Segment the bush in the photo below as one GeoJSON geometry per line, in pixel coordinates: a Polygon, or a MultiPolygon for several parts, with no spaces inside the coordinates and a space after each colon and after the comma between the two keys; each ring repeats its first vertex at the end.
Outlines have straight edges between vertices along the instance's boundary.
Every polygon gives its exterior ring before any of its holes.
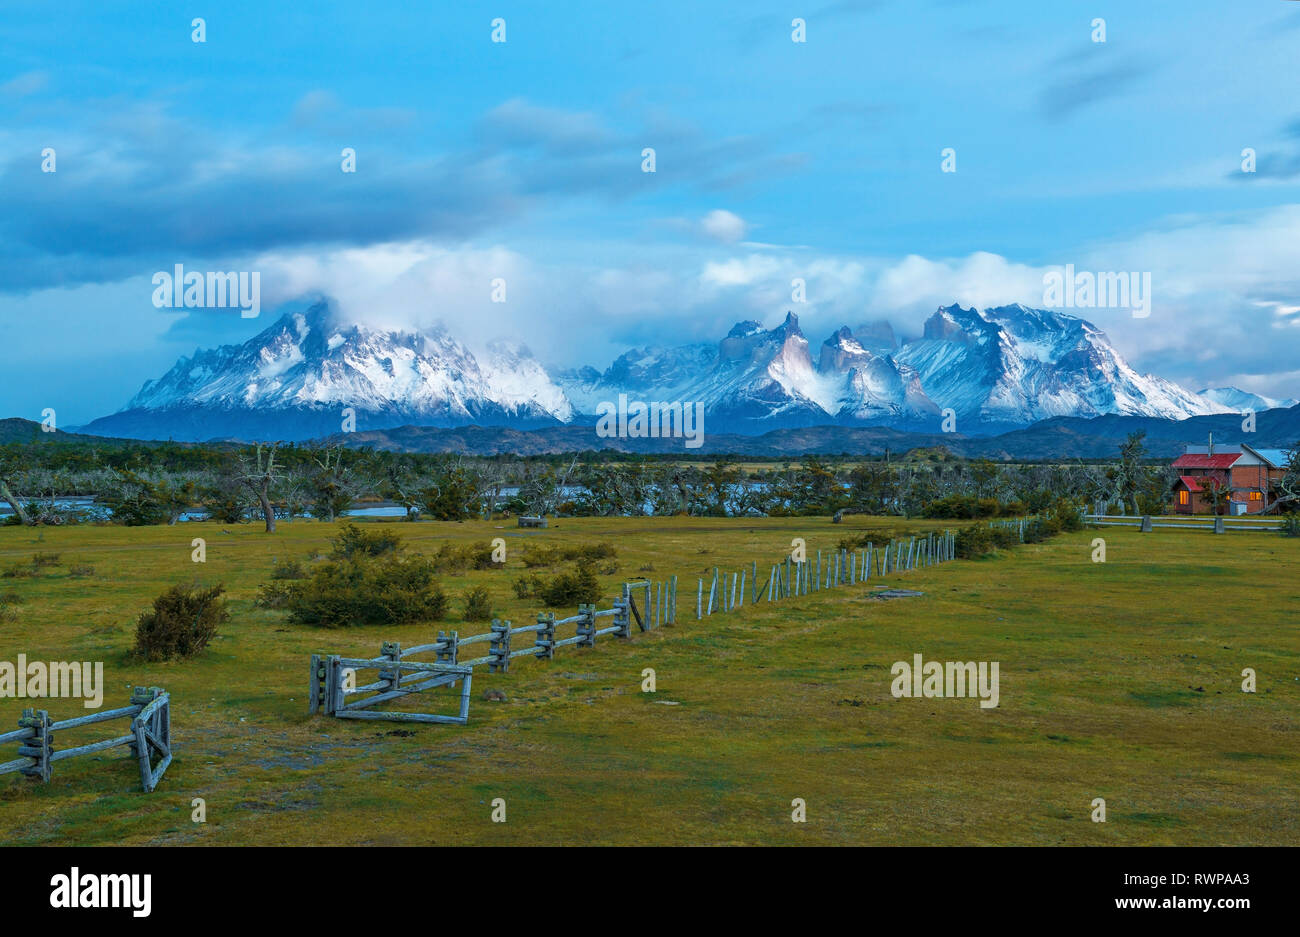
{"type": "Polygon", "coordinates": [[[442,619],[447,611],[448,601],[437,581],[435,565],[425,558],[372,557],[357,553],[351,559],[326,562],[316,567],[309,578],[287,585],[287,606],[292,621],[329,627],[363,624],[394,624],[442,619]]]}
{"type": "Polygon", "coordinates": [[[541,581],[539,577],[535,575],[526,575],[516,579],[512,584],[515,594],[517,598],[524,599],[537,596],[539,594],[541,586],[541,581]]]}
{"type": "Polygon", "coordinates": [[[274,581],[260,586],[258,594],[254,601],[256,607],[268,609],[281,609],[286,607],[292,592],[291,584],[286,581],[274,581]]]}
{"type": "Polygon", "coordinates": [[[931,502],[925,506],[921,513],[922,517],[939,519],[992,518],[998,516],[1001,511],[1001,507],[995,498],[977,498],[972,495],[954,494],[931,502]]]}
{"type": "Polygon", "coordinates": [[[228,621],[230,616],[225,601],[220,598],[225,589],[219,584],[208,588],[181,585],[173,586],[154,600],[152,609],[142,613],[137,623],[135,655],[148,661],[160,661],[189,658],[201,652],[217,632],[218,626],[228,621]]]}
{"type": "Polygon", "coordinates": [[[998,535],[1011,531],[1003,531],[980,524],[960,529],[956,534],[954,544],[955,557],[966,559],[976,559],[992,554],[1003,538],[998,535]]]}
{"type": "Polygon", "coordinates": [[[614,546],[604,543],[569,545],[559,545],[549,548],[527,548],[523,554],[523,561],[526,567],[554,566],[563,561],[593,561],[601,559],[614,559],[617,555],[617,550],[614,546]]]}
{"type": "Polygon", "coordinates": [[[22,604],[22,599],[16,592],[10,591],[0,595],[0,622],[11,622],[17,618],[17,606],[22,604]]]}
{"type": "Polygon", "coordinates": [[[542,583],[538,593],[546,607],[567,607],[579,604],[594,604],[600,599],[600,588],[593,564],[590,560],[580,560],[573,571],[561,573],[548,583],[542,583]]]}
{"type": "Polygon", "coordinates": [[[278,563],[273,567],[271,575],[272,580],[299,580],[307,578],[307,574],[300,562],[294,561],[282,563],[278,563]]]}
{"type": "Polygon", "coordinates": [[[470,622],[489,621],[494,617],[487,589],[483,587],[475,587],[465,594],[465,607],[464,620],[470,622]]]}
{"type": "Polygon", "coordinates": [[[1300,537],[1300,515],[1294,514],[1285,515],[1281,520],[1281,535],[1289,537],[1300,537]]]}
{"type": "Polygon", "coordinates": [[[493,550],[490,544],[460,544],[444,543],[433,557],[433,562],[440,572],[459,572],[468,569],[476,570],[499,569],[504,568],[504,563],[496,563],[493,558],[493,550]]]}
{"type": "Polygon", "coordinates": [[[378,528],[368,531],[348,522],[342,526],[338,535],[334,540],[334,545],[331,555],[339,559],[352,559],[358,557],[379,557],[389,554],[396,555],[402,550],[402,539],[396,532],[378,528]]]}
{"type": "Polygon", "coordinates": [[[1064,498],[1060,498],[1053,503],[1049,514],[1060,522],[1060,529],[1064,531],[1075,532],[1083,530],[1085,526],[1083,513],[1078,505],[1064,498]]]}
{"type": "Polygon", "coordinates": [[[86,578],[95,575],[95,567],[85,564],[74,564],[69,569],[69,576],[75,578],[86,578]]]}
{"type": "Polygon", "coordinates": [[[928,531],[909,528],[877,527],[863,528],[860,532],[840,539],[837,543],[837,549],[841,551],[852,551],[870,546],[882,546],[892,540],[907,539],[913,536],[924,537],[928,531]]]}

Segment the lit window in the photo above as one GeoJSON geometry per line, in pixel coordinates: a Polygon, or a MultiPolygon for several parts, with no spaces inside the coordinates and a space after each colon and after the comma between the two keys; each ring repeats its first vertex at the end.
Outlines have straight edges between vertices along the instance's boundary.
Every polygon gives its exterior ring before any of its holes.
{"type": "Polygon", "coordinates": [[[1262,500],[1262,492],[1256,491],[1251,491],[1249,501],[1258,501],[1262,500]]]}
{"type": "Polygon", "coordinates": [[[1189,494],[1187,490],[1183,490],[1179,492],[1179,505],[1187,505],[1189,502],[1189,494]]]}

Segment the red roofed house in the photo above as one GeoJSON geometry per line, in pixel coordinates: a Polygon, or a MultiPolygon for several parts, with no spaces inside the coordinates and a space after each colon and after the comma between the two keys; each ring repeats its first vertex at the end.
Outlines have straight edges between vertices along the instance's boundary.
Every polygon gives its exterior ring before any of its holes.
{"type": "Polygon", "coordinates": [[[1191,446],[1171,464],[1180,474],[1173,491],[1173,510],[1180,514],[1212,513],[1212,504],[1201,489],[1207,476],[1231,487],[1231,499],[1225,512],[1233,515],[1265,513],[1275,506],[1270,503],[1270,483],[1284,476],[1287,463],[1286,454],[1280,450],[1256,449],[1246,444],[1215,447],[1211,438],[1209,446],[1191,446]]]}

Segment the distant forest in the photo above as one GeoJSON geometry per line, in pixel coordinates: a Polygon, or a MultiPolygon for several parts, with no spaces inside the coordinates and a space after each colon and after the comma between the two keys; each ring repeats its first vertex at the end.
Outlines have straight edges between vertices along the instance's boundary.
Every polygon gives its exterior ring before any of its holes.
{"type": "MultiPolygon", "coordinates": [[[[473,457],[292,444],[258,445],[64,441],[11,442],[0,446],[0,498],[12,508],[7,523],[58,524],[99,520],[131,525],[168,524],[198,513],[228,524],[262,520],[272,530],[277,519],[304,517],[332,520],[350,510],[380,501],[400,506],[406,519],[460,520],[503,515],[611,516],[622,515],[762,516],[867,514],[959,518],[1013,516],[1046,511],[1059,501],[1090,509],[1098,503],[1130,514],[1165,513],[1177,472],[1147,456],[1141,432],[1124,441],[1110,462],[1005,463],[956,457],[938,447],[887,458],[808,456],[796,460],[717,457],[703,463],[686,463],[678,456],[597,452],[563,455],[473,457]],[[94,498],[95,511],[67,503],[70,498],[94,498]]],[[[1300,504],[1300,476],[1295,457],[1276,494],[1287,509],[1300,504]]]]}

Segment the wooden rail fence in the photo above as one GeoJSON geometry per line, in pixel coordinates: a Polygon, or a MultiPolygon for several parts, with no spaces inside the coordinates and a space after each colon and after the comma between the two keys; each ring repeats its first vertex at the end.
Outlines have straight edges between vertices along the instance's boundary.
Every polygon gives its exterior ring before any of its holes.
{"type": "Polygon", "coordinates": [[[675,613],[664,608],[663,595],[675,596],[675,576],[668,584],[660,583],[656,594],[649,582],[627,583],[611,609],[599,610],[593,604],[581,604],[576,615],[557,620],[554,613],[539,613],[535,623],[516,627],[509,621],[492,620],[489,632],[463,637],[456,631],[440,631],[436,641],[403,649],[397,642],[383,642],[378,657],[360,658],[315,654],[310,657],[309,711],[342,718],[452,724],[467,723],[474,667],[487,665],[490,673],[507,673],[513,658],[554,659],[556,650],[567,646],[594,647],[597,639],[608,635],[629,639],[634,618],[641,632],[675,621],[675,613]],[[445,686],[454,688],[460,682],[459,708],[455,715],[390,711],[370,711],[370,707],[414,693],[445,686]],[[464,649],[487,643],[488,654],[465,659],[464,649]],[[376,680],[357,686],[357,671],[378,670],[376,680]],[[520,635],[532,635],[532,642],[520,646],[513,640],[520,635]],[[433,653],[433,661],[414,661],[406,658],[433,653]],[[637,607],[635,592],[644,592],[643,607],[637,607]],[[558,632],[573,626],[572,636],[557,637],[558,632]]]}
{"type": "Polygon", "coordinates": [[[764,583],[760,586],[757,563],[753,561],[749,567],[726,575],[715,566],[706,597],[704,578],[698,579],[696,620],[716,613],[732,611],[748,603],[770,602],[845,585],[853,585],[868,581],[874,575],[882,576],[892,572],[902,572],[947,562],[955,557],[955,534],[949,530],[924,536],[892,540],[880,547],[870,542],[862,550],[838,550],[825,557],[819,550],[814,561],[810,558],[798,560],[788,555],[783,562],[773,564],[764,583]]]}
{"type": "Polygon", "coordinates": [[[16,771],[47,783],[51,779],[53,763],[72,757],[128,746],[139,765],[142,787],[145,793],[153,792],[172,760],[171,742],[170,699],[168,692],[155,687],[135,687],[128,706],[60,721],[52,722],[46,710],[25,709],[19,721],[20,729],[0,735],[0,744],[18,740],[20,758],[0,764],[0,775],[16,771]],[[55,733],[119,718],[131,718],[129,734],[58,751],[54,745],[55,733]],[[153,754],[161,755],[161,761],[154,767],[153,754]]]}
{"type": "Polygon", "coordinates": [[[1150,532],[1153,528],[1184,529],[1222,533],[1230,531],[1281,531],[1282,525],[1271,518],[1249,518],[1242,516],[1186,516],[1185,520],[1176,515],[1165,515],[1156,520],[1150,515],[1137,515],[1122,516],[1090,514],[1083,517],[1087,523],[1094,526],[1138,527],[1142,532],[1150,532]]]}
{"type": "MultiPolygon", "coordinates": [[[[489,632],[463,637],[456,631],[438,631],[437,641],[406,648],[395,642],[383,642],[377,657],[361,658],[316,654],[310,656],[309,712],[344,718],[451,724],[467,724],[474,667],[487,665],[490,673],[505,673],[514,658],[553,659],[556,650],[567,646],[594,647],[599,637],[630,638],[633,621],[642,633],[677,621],[677,576],[662,582],[643,580],[626,583],[610,609],[599,610],[593,605],[580,605],[576,615],[557,620],[553,613],[540,613],[535,623],[516,627],[509,621],[492,620],[489,632]],[[370,710],[375,705],[429,689],[461,686],[457,713],[441,714],[370,710]],[[466,658],[464,649],[487,643],[488,654],[466,658]],[[357,671],[377,671],[375,679],[359,685],[357,671]],[[519,647],[516,636],[532,634],[532,642],[519,647]],[[573,626],[573,635],[559,638],[557,631],[573,626]],[[434,660],[407,659],[432,653],[434,660]]],[[[759,586],[757,563],[730,575],[730,581],[715,567],[706,607],[703,578],[699,582],[696,619],[761,601],[764,593],[768,602],[830,588],[867,582],[872,576],[923,568],[955,559],[955,534],[948,530],[923,536],[892,540],[880,547],[870,543],[862,550],[839,550],[825,557],[819,550],[815,561],[787,559],[773,565],[765,583],[759,586]]]]}

